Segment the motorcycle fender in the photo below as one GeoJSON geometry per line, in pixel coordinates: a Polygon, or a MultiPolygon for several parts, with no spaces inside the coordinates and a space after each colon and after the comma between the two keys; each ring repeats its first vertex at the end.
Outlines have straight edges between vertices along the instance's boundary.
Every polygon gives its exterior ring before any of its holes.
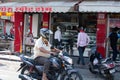
{"type": "Polygon", "coordinates": [[[17,72],[21,70],[26,64],[24,63],[22,63],[21,62],[20,67],[17,71],[17,72]]]}
{"type": "Polygon", "coordinates": [[[76,69],[70,69],[72,70],[68,70],[68,74],[70,74],[74,72],[78,72],[78,70],[76,69]]]}

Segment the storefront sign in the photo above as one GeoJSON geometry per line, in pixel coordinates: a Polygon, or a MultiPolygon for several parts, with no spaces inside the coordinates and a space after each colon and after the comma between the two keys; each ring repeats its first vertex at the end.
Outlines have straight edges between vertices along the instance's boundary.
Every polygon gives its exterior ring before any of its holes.
{"type": "Polygon", "coordinates": [[[43,13],[43,22],[42,27],[47,28],[49,28],[49,14],[47,13],[43,13]]]}
{"type": "Polygon", "coordinates": [[[120,19],[118,18],[110,18],[110,26],[111,28],[115,27],[119,27],[120,29],[120,19]]]}
{"type": "Polygon", "coordinates": [[[47,26],[48,28],[48,22],[43,22],[43,26],[47,26]]]}
{"type": "Polygon", "coordinates": [[[0,11],[3,12],[52,12],[52,7],[41,7],[43,6],[35,7],[30,7],[26,6],[16,7],[8,7],[2,6],[1,8],[0,6],[0,11]]]}
{"type": "Polygon", "coordinates": [[[98,17],[97,24],[106,24],[105,16],[102,12],[101,14],[98,14],[98,17]]]}
{"type": "Polygon", "coordinates": [[[98,24],[105,24],[107,22],[104,20],[98,20],[98,24]]]}

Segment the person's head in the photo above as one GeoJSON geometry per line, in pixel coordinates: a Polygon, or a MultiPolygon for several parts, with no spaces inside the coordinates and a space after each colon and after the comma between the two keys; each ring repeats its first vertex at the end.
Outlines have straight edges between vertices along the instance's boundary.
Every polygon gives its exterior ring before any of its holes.
{"type": "Polygon", "coordinates": [[[114,27],[116,28],[112,28],[112,32],[117,32],[118,31],[118,27],[114,27]]]}
{"type": "Polygon", "coordinates": [[[81,25],[80,29],[80,33],[82,31],[83,33],[84,29],[81,25]]]}
{"type": "Polygon", "coordinates": [[[84,29],[81,25],[80,30],[84,30],[84,29]]]}
{"type": "Polygon", "coordinates": [[[48,39],[49,35],[49,34],[53,34],[53,32],[47,28],[41,28],[40,31],[40,37],[41,35],[44,39],[48,39]]]}
{"type": "Polygon", "coordinates": [[[116,27],[115,26],[114,31],[118,31],[118,29],[120,28],[116,27]]]}
{"type": "Polygon", "coordinates": [[[40,34],[42,38],[42,40],[47,46],[48,44],[48,40],[49,34],[53,34],[52,31],[46,28],[41,28],[40,30],[40,34]]]}
{"type": "Polygon", "coordinates": [[[60,26],[57,26],[57,30],[60,30],[60,26]]]}

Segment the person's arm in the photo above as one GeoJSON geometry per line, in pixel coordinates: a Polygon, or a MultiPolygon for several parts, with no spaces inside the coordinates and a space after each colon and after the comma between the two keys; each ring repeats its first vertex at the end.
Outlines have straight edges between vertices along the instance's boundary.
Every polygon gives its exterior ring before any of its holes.
{"type": "Polygon", "coordinates": [[[87,45],[88,45],[90,41],[90,38],[87,34],[87,45]]]}
{"type": "Polygon", "coordinates": [[[60,50],[56,48],[54,48],[57,53],[58,53],[62,50],[60,50]]]}
{"type": "Polygon", "coordinates": [[[110,39],[110,37],[112,33],[111,33],[106,37],[105,42],[106,44],[110,39]]]}
{"type": "Polygon", "coordinates": [[[79,47],[80,39],[80,34],[78,32],[77,43],[77,47],[79,47]]]}
{"type": "Polygon", "coordinates": [[[44,53],[49,54],[52,52],[45,49],[42,47],[40,47],[39,50],[44,53]]]}
{"type": "Polygon", "coordinates": [[[61,32],[59,32],[58,35],[58,40],[60,43],[61,37],[61,32]]]}

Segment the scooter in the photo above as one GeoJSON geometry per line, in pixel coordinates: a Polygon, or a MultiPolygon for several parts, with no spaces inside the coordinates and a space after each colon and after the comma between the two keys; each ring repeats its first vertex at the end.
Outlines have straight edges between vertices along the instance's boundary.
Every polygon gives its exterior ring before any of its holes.
{"type": "Polygon", "coordinates": [[[115,73],[115,65],[114,61],[110,58],[107,58],[103,59],[100,54],[100,52],[99,54],[96,50],[96,47],[92,47],[90,52],[88,53],[90,54],[89,57],[90,62],[89,63],[89,71],[94,74],[98,74],[97,73],[103,76],[103,78],[104,76],[106,80],[114,80],[114,76],[113,73],[115,73]]]}

